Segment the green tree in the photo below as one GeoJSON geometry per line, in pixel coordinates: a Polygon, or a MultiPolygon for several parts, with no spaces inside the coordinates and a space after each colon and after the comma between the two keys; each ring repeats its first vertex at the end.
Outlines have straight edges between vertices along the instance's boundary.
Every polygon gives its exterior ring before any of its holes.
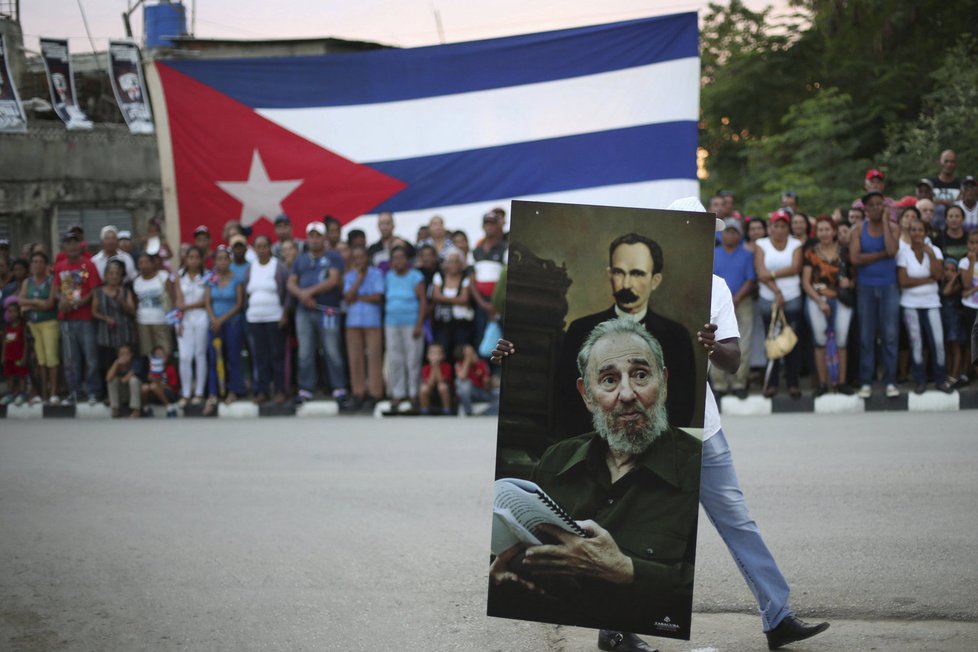
{"type": "Polygon", "coordinates": [[[743,207],[750,214],[765,214],[779,206],[780,192],[792,189],[800,195],[803,210],[810,214],[831,213],[834,208],[851,203],[861,190],[860,180],[868,162],[858,157],[859,140],[853,136],[850,126],[854,121],[854,105],[851,97],[835,88],[823,88],[804,101],[792,106],[782,120],[780,132],[753,140],[747,145],[747,174],[753,188],[741,197],[743,207]]]}
{"type": "Polygon", "coordinates": [[[891,188],[895,182],[908,193],[921,176],[934,176],[940,152],[948,148],[956,150],[961,176],[978,172],[978,49],[978,41],[973,37],[964,37],[947,51],[942,65],[932,73],[933,90],[924,97],[922,110],[916,119],[895,124],[886,130],[888,144],[881,157],[888,170],[891,188]]]}

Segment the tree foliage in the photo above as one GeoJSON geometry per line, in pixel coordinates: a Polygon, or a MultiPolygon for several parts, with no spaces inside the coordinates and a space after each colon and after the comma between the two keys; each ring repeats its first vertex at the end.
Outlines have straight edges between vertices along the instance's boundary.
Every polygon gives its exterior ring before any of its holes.
{"type": "Polygon", "coordinates": [[[777,208],[777,192],[790,188],[802,194],[809,212],[829,212],[844,198],[852,198],[862,190],[862,174],[868,166],[889,166],[888,191],[895,195],[912,193],[912,180],[936,172],[937,152],[950,146],[959,152],[959,169],[978,163],[973,154],[975,138],[976,49],[971,35],[978,10],[978,0],[939,1],[933,0],[794,0],[793,14],[777,16],[771,8],[754,12],[736,0],[727,5],[711,4],[703,20],[701,35],[702,78],[700,146],[708,152],[703,190],[708,194],[723,188],[733,190],[749,213],[757,214],[777,208]]]}

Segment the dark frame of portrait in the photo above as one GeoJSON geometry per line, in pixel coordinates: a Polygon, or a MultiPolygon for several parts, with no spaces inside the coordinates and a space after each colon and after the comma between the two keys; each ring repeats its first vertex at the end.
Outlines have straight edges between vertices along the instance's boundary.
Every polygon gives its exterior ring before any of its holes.
{"type": "MultiPolygon", "coordinates": [[[[657,242],[662,251],[662,283],[650,294],[646,319],[662,318],[655,328],[666,328],[664,337],[658,338],[671,373],[670,354],[689,396],[685,402],[685,422],[670,424],[695,437],[696,463],[682,465],[687,488],[697,499],[685,502],[686,540],[665,542],[660,533],[650,536],[646,551],[652,556],[654,549],[682,548],[688,562],[695,558],[695,523],[698,517],[699,449],[702,432],[707,373],[707,354],[695,341],[696,332],[709,321],[716,219],[707,213],[517,201],[512,203],[503,337],[514,342],[517,353],[503,364],[497,445],[496,476],[531,479],[538,461],[550,446],[591,430],[590,416],[577,392],[578,405],[568,406],[569,396],[563,396],[557,374],[574,374],[567,382],[577,382],[576,366],[568,372],[565,347],[574,339],[574,359],[580,334],[572,331],[593,328],[600,316],[614,316],[612,286],[609,277],[609,246],[617,237],[633,232],[657,242]],[[675,344],[688,334],[688,347],[675,344]],[[570,419],[575,431],[566,431],[570,419]]],[[[498,594],[490,585],[488,614],[494,616],[598,628],[617,629],[688,640],[692,603],[692,563],[688,564],[688,582],[673,600],[648,598],[649,610],[642,612],[643,596],[635,596],[635,613],[592,619],[577,608],[565,610],[553,604],[540,611],[498,594]]],[[[571,514],[577,519],[591,516],[571,514]]]]}

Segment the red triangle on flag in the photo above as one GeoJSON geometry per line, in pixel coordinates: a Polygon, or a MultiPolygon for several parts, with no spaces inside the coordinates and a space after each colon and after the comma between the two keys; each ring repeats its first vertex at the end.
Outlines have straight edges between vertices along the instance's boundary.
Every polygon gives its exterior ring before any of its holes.
{"type": "Polygon", "coordinates": [[[156,65],[163,86],[172,145],[182,241],[191,241],[197,225],[207,225],[217,242],[227,220],[240,220],[257,233],[271,234],[273,221],[280,211],[290,216],[297,236],[304,235],[306,224],[330,215],[345,223],[367,212],[406,187],[404,182],[342,157],[262,117],[249,107],[158,61],[156,65]]]}

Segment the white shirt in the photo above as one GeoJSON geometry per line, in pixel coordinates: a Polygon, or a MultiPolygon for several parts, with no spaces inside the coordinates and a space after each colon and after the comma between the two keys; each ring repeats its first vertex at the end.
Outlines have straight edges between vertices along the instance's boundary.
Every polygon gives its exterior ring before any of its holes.
{"type": "Polygon", "coordinates": [[[964,214],[964,218],[963,227],[967,230],[971,230],[978,227],[978,203],[970,209],[965,205],[963,200],[957,200],[956,205],[961,208],[964,214]]]}
{"type": "Polygon", "coordinates": [[[131,255],[120,249],[110,256],[106,255],[104,249],[93,256],[91,260],[98,270],[101,279],[105,279],[105,271],[108,261],[114,259],[119,259],[124,263],[126,272],[125,276],[125,280],[134,280],[138,273],[138,271],[131,255]]]}
{"type": "Polygon", "coordinates": [[[261,323],[276,322],[280,320],[283,313],[283,309],[276,279],[276,272],[280,263],[276,258],[272,258],[264,265],[256,261],[252,264],[249,270],[249,281],[245,289],[248,297],[248,305],[246,311],[246,320],[250,323],[261,323]]]}
{"type": "MultiPolygon", "coordinates": [[[[204,300],[206,285],[206,276],[203,272],[192,278],[188,273],[184,273],[177,278],[183,295],[185,304],[189,305],[198,303],[204,300]]],[[[196,325],[208,325],[209,319],[205,308],[201,307],[199,308],[194,308],[184,311],[183,318],[184,323],[190,323],[196,325]]]]}
{"type": "MultiPolygon", "coordinates": [[[[789,237],[783,250],[777,250],[769,238],[759,239],[756,244],[764,253],[764,264],[767,270],[777,270],[790,267],[793,261],[793,252],[802,246],[801,242],[795,238],[789,237]]],[[[801,297],[801,284],[799,275],[794,275],[787,277],[778,277],[775,282],[786,302],[801,297]]],[[[775,301],[775,293],[764,283],[758,283],[760,298],[771,302],[775,301]]]]}
{"type": "Polygon", "coordinates": [[[138,299],[136,320],[138,324],[156,325],[165,324],[165,289],[169,274],[165,271],[159,271],[155,276],[147,280],[140,275],[133,282],[133,290],[138,299]]]}
{"type": "MultiPolygon", "coordinates": [[[[940,308],[940,302],[939,287],[937,281],[932,281],[928,283],[908,288],[901,288],[900,306],[906,308],[940,308]]],[[[924,252],[922,261],[918,261],[911,247],[898,250],[896,258],[896,266],[905,268],[908,276],[912,279],[927,278],[931,276],[930,264],[931,260],[928,254],[924,252]]],[[[932,248],[937,259],[944,260],[939,248],[932,248]]]]}
{"type": "MultiPolygon", "coordinates": [[[[717,342],[731,338],[739,338],[740,334],[731,293],[725,281],[717,275],[713,275],[710,323],[717,324],[717,330],[714,337],[717,342]]],[[[707,383],[704,419],[703,441],[705,441],[721,430],[721,424],[719,410],[712,392],[707,383]]]]}

